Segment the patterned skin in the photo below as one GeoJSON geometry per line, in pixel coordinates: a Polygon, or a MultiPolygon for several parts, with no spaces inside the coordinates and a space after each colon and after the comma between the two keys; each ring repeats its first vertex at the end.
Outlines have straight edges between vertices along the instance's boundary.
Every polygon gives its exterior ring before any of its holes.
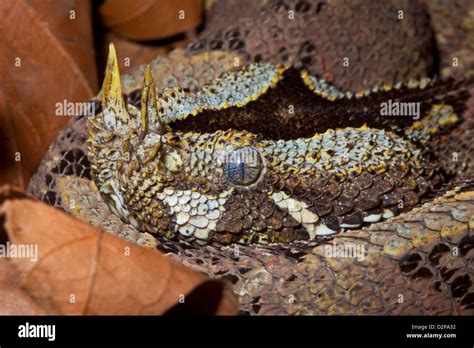
{"type": "MultiPolygon", "coordinates": [[[[474,203],[472,186],[465,184],[460,189],[450,192],[422,207],[411,210],[387,221],[373,224],[370,228],[349,230],[315,241],[296,241],[288,244],[282,243],[267,245],[232,245],[225,247],[213,244],[201,246],[184,240],[174,241],[155,239],[148,234],[139,232],[132,226],[124,224],[116,214],[111,213],[95,185],[91,182],[90,163],[85,156],[86,146],[85,119],[71,122],[45,159],[37,177],[32,182],[29,192],[89,222],[143,244],[156,245],[185,263],[213,276],[224,276],[235,283],[235,291],[240,297],[242,311],[247,313],[272,314],[473,314],[472,266],[473,232],[472,220],[474,203]],[[352,243],[362,252],[357,255],[346,254],[352,243]]],[[[195,91],[212,81],[234,64],[236,55],[216,52],[193,57],[178,52],[151,65],[157,90],[172,84],[195,91]],[[213,72],[206,76],[197,74],[200,69],[213,72]],[[166,74],[156,74],[157,69],[166,70],[166,74]],[[213,69],[202,69],[202,65],[213,69]]],[[[430,118],[438,120],[451,114],[470,116],[454,102],[459,99],[465,104],[466,93],[462,92],[461,97],[449,99],[452,109],[434,108],[432,113],[441,115],[430,118]]],[[[137,106],[135,93],[130,93],[141,85],[142,77],[137,73],[138,78],[126,77],[122,88],[128,95],[125,101],[137,106]]],[[[463,163],[470,155],[456,145],[461,139],[452,139],[448,144],[458,151],[463,163]]],[[[395,126],[386,136],[408,143],[409,139],[399,135],[395,126]]],[[[195,126],[186,117],[180,126],[184,134],[195,126]]],[[[374,179],[361,183],[368,189],[381,188],[374,179]]],[[[421,123],[421,128],[414,125],[402,125],[402,129],[412,128],[414,133],[425,128],[426,123],[421,123]]],[[[351,77],[349,72],[346,77],[329,80],[339,88],[344,84],[338,82],[351,77]]],[[[274,11],[273,15],[287,15],[286,9],[274,11]]],[[[436,165],[436,161],[429,158],[423,165],[436,165]]],[[[137,125],[142,117],[139,111],[135,118],[137,125]]],[[[381,131],[369,126],[374,135],[381,131]]],[[[372,87],[372,83],[366,83],[363,88],[372,87]]],[[[305,56],[296,54],[295,61],[305,56]]],[[[269,47],[278,47],[269,40],[269,47]]],[[[196,142],[205,138],[196,137],[196,142]]],[[[431,112],[429,107],[423,114],[431,112]]],[[[332,188],[330,184],[320,186],[332,188]]],[[[335,193],[331,188],[328,194],[335,193]]],[[[441,196],[445,190],[438,191],[441,196]]],[[[442,163],[447,159],[439,158],[442,163]]]]}
{"type": "Polygon", "coordinates": [[[319,236],[331,235],[345,228],[360,228],[366,223],[377,222],[411,208],[422,198],[439,187],[443,180],[439,165],[425,156],[410,142],[389,131],[360,125],[366,121],[372,126],[394,130],[404,125],[410,126],[400,129],[407,138],[415,137],[418,142],[426,142],[440,128],[451,125],[459,120],[452,107],[445,105],[443,90],[455,95],[458,102],[462,102],[462,92],[470,82],[459,84],[431,84],[427,81],[412,81],[407,85],[377,87],[356,94],[338,92],[331,85],[322,90],[323,82],[305,72],[298,74],[297,70],[259,63],[220,76],[194,93],[177,88],[165,89],[157,99],[150,66],[146,68],[140,105],[126,104],[123,98],[115,48],[111,45],[102,92],[102,112],[88,120],[87,131],[90,135],[88,155],[96,185],[114,212],[137,229],[160,234],[171,240],[178,236],[190,241],[251,244],[288,243],[298,240],[314,240],[319,236]],[[329,99],[328,109],[363,110],[361,105],[374,105],[377,101],[391,98],[404,101],[422,92],[426,112],[417,123],[398,117],[389,120],[374,116],[376,111],[368,107],[365,114],[332,111],[333,122],[358,127],[334,128],[330,122],[320,122],[327,113],[322,99],[329,99]],[[217,129],[211,133],[185,132],[174,129],[176,121],[189,126],[191,118],[198,129],[208,126],[217,129]],[[290,123],[303,123],[289,140],[268,138],[284,132],[278,129],[290,123]],[[263,113],[261,117],[274,122],[265,132],[251,133],[263,113]],[[288,122],[288,116],[282,115],[291,105],[297,115],[288,122]],[[292,100],[276,97],[299,93],[299,97],[292,100]],[[311,130],[312,137],[297,136],[306,133],[311,130]],[[265,107],[273,102],[276,108],[265,107]]]}

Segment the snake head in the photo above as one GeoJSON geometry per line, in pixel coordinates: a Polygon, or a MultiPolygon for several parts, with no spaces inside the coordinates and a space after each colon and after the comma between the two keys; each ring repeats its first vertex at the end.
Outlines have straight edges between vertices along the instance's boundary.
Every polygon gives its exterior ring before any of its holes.
{"type": "MultiPolygon", "coordinates": [[[[224,216],[228,199],[236,188],[247,190],[255,188],[265,172],[263,160],[256,148],[257,136],[249,132],[229,130],[203,134],[195,132],[174,132],[167,124],[174,118],[192,116],[200,112],[201,104],[208,103],[208,107],[221,107],[212,103],[223,98],[212,94],[216,86],[208,86],[201,95],[191,95],[180,89],[165,90],[158,101],[150,66],[145,71],[139,106],[124,102],[116,53],[111,44],[102,89],[102,111],[93,119],[87,119],[88,143],[88,153],[95,182],[100,192],[112,211],[139,230],[158,233],[172,239],[176,235],[207,241],[210,233],[214,233],[218,227],[220,218],[224,216]]],[[[263,86],[250,85],[251,93],[239,94],[240,81],[237,75],[223,78],[233,82],[234,90],[228,94],[226,100],[234,99],[233,103],[239,105],[249,102],[274,83],[279,75],[279,68],[255,66],[253,72],[255,76],[260,72],[266,82],[263,86]]]]}
{"type": "MultiPolygon", "coordinates": [[[[380,100],[403,98],[411,95],[410,87],[400,87],[380,92],[368,92],[354,97],[338,91],[294,68],[287,68],[267,63],[256,63],[217,77],[194,92],[173,88],[162,90],[158,96],[149,66],[145,71],[139,104],[124,103],[116,55],[111,45],[102,92],[102,112],[87,122],[90,162],[96,185],[112,211],[139,230],[155,233],[166,238],[178,238],[205,243],[288,243],[298,240],[324,238],[345,229],[356,229],[391,217],[418,204],[421,197],[440,186],[443,180],[438,162],[430,160],[403,132],[411,126],[416,134],[424,134],[441,120],[452,118],[450,109],[432,109],[432,115],[418,123],[402,118],[389,121],[380,115],[380,100]]],[[[425,93],[428,101],[441,88],[422,84],[419,93],[425,93]]]]}

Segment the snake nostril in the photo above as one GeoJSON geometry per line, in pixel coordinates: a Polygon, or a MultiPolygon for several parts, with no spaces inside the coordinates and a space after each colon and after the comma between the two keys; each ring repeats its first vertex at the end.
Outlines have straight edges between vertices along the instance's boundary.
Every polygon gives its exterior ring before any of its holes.
{"type": "Polygon", "coordinates": [[[260,175],[262,167],[262,160],[260,154],[255,149],[248,147],[241,148],[238,148],[227,155],[224,164],[224,174],[226,178],[231,184],[238,185],[249,185],[257,181],[260,175]]]}

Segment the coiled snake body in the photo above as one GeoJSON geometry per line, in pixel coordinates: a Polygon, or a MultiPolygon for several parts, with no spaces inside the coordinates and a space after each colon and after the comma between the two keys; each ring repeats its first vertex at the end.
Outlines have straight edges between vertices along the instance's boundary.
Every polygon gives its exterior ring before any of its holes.
{"type": "MultiPolygon", "coordinates": [[[[469,172],[455,189],[452,172],[470,168],[469,149],[463,148],[463,136],[447,145],[439,140],[454,129],[471,130],[469,108],[473,80],[433,82],[420,76],[431,63],[408,51],[404,59],[415,63],[407,74],[421,79],[398,83],[389,78],[404,80],[406,76],[377,77],[366,83],[355,81],[347,87],[336,81],[355,80],[360,73],[326,69],[324,53],[314,54],[315,46],[324,44],[324,34],[311,43],[310,36],[330,29],[321,13],[332,14],[331,5],[271,2],[256,19],[271,15],[282,28],[308,24],[285,46],[287,57],[279,57],[280,49],[274,49],[278,38],[267,38],[267,52],[254,43],[260,27],[249,30],[248,22],[202,39],[188,48],[195,54],[176,52],[120,81],[117,59],[112,46],[97,112],[94,118],[74,120],[53,145],[29,188],[31,193],[91,223],[143,244],[156,246],[185,263],[214,276],[225,277],[234,283],[243,312],[262,314],[473,314],[474,187],[469,182],[469,172]],[[419,117],[387,117],[381,114],[382,104],[388,102],[419,106],[419,117]],[[302,14],[298,21],[281,24],[290,8],[302,14]],[[456,152],[455,165],[439,154],[445,150],[456,152]],[[246,53],[255,44],[253,65],[246,53]],[[331,75],[331,83],[317,76],[331,75]],[[215,49],[201,53],[206,44],[215,49]],[[222,52],[224,41],[232,47],[222,52]],[[299,42],[299,52],[291,53],[299,42]]],[[[412,33],[409,23],[394,29],[409,37],[411,46],[429,47],[430,37],[421,29],[412,33]]],[[[410,3],[405,10],[420,22],[420,8],[410,3]]],[[[344,5],[354,12],[358,5],[344,5]]]]}

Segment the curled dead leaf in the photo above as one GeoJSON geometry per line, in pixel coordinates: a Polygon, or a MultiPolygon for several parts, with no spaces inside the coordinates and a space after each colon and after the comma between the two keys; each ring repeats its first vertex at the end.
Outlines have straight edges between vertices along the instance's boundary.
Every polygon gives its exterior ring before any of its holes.
{"type": "Polygon", "coordinates": [[[28,294],[20,288],[19,279],[19,272],[9,260],[0,257],[0,315],[40,315],[45,313],[40,307],[38,307],[28,294]]]}
{"type": "Polygon", "coordinates": [[[21,187],[25,187],[29,179],[36,170],[40,161],[50,144],[68,121],[71,115],[56,115],[56,104],[65,101],[76,102],[83,101],[94,94],[97,88],[97,78],[92,35],[91,7],[89,1],[47,1],[5,0],[0,2],[0,16],[2,20],[0,47],[0,75],[2,79],[0,86],[0,141],[2,149],[0,163],[0,183],[9,182],[21,187]]]}
{"type": "Polygon", "coordinates": [[[106,0],[101,6],[99,11],[103,24],[112,31],[129,39],[138,40],[156,40],[174,36],[200,26],[202,14],[201,0],[182,0],[178,1],[170,0],[141,0],[137,1],[117,0],[106,0]]]}
{"type": "Polygon", "coordinates": [[[181,314],[185,313],[226,315],[235,314],[237,310],[237,301],[229,284],[218,280],[211,280],[204,275],[180,264],[156,250],[139,246],[92,227],[40,202],[25,198],[13,198],[10,190],[3,189],[0,193],[0,215],[4,215],[3,226],[11,245],[31,246],[37,249],[37,262],[25,257],[8,259],[19,270],[21,286],[47,314],[70,314],[147,315],[162,314],[171,309],[170,314],[181,314]]]}
{"type": "Polygon", "coordinates": [[[122,58],[119,63],[119,67],[122,74],[131,72],[137,69],[140,65],[149,63],[158,57],[158,56],[168,54],[173,48],[184,47],[190,42],[185,39],[173,42],[169,45],[163,46],[148,45],[127,39],[111,31],[107,31],[104,36],[104,40],[107,44],[104,44],[102,53],[103,57],[107,57],[108,50],[108,43],[113,43],[117,51],[122,58]]]}

